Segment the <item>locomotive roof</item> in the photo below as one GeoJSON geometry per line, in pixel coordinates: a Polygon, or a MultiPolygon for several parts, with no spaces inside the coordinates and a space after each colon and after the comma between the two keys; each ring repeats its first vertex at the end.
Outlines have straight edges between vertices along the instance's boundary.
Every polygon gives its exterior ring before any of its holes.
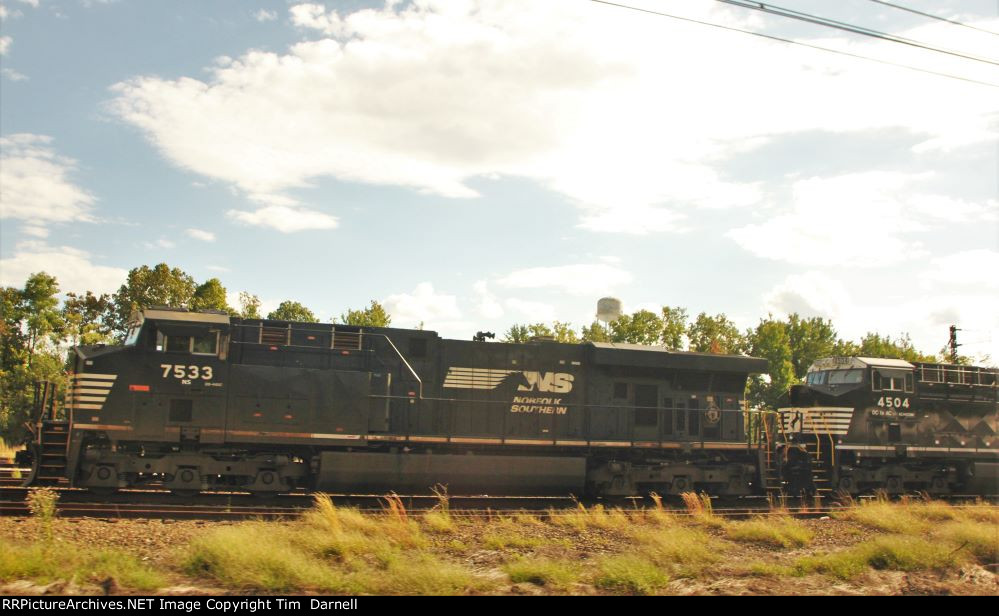
{"type": "Polygon", "coordinates": [[[148,319],[185,322],[192,323],[205,323],[225,325],[229,325],[230,321],[228,314],[216,312],[193,312],[175,309],[151,309],[147,308],[143,312],[144,319],[148,319]]]}
{"type": "Polygon", "coordinates": [[[663,347],[624,343],[589,342],[595,348],[594,361],[598,364],[658,368],[667,368],[749,373],[764,373],[768,371],[768,363],[766,359],[751,357],[743,355],[729,355],[676,351],[670,351],[663,347]]]}
{"type": "Polygon", "coordinates": [[[827,370],[844,369],[860,369],[870,367],[897,368],[898,369],[912,369],[915,367],[912,363],[899,359],[859,357],[834,357],[818,359],[809,367],[808,372],[814,372],[827,370]]]}

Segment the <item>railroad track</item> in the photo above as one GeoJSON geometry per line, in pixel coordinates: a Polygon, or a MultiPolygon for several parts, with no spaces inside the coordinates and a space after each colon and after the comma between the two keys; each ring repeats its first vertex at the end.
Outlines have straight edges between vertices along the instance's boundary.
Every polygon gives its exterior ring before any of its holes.
{"type": "MultiPolygon", "coordinates": [[[[54,487],[59,499],[57,505],[58,516],[66,518],[95,518],[200,519],[213,520],[259,518],[268,519],[297,517],[313,507],[314,495],[303,490],[264,498],[245,493],[208,492],[192,497],[181,496],[162,489],[128,489],[106,496],[98,496],[84,489],[54,487]]],[[[591,509],[599,505],[607,509],[620,508],[625,510],[650,509],[655,505],[649,498],[634,498],[612,501],[580,501],[570,496],[550,497],[449,496],[449,507],[452,516],[482,518],[514,512],[524,512],[544,516],[567,514],[582,506],[591,509]]],[[[844,508],[834,500],[818,504],[810,500],[803,503],[798,499],[787,499],[785,507],[775,510],[765,498],[747,498],[736,501],[720,501],[713,505],[712,515],[727,518],[740,518],[788,514],[798,517],[822,517],[844,508]]],[[[30,516],[26,498],[31,489],[22,487],[0,487],[0,516],[30,516]]],[[[337,507],[352,507],[374,513],[385,511],[387,504],[386,495],[342,495],[330,495],[337,507]]],[[[439,508],[440,498],[430,495],[400,495],[399,500],[407,512],[417,515],[439,508]]],[[[666,508],[673,515],[694,515],[681,505],[666,508]]]]}

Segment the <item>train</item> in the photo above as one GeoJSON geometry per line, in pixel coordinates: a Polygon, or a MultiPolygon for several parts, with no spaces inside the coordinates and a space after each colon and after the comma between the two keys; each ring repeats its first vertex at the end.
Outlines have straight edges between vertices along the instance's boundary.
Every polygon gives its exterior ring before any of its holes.
{"type": "Polygon", "coordinates": [[[541,338],[522,343],[443,339],[434,331],[241,318],[218,312],[155,307],[135,313],[124,345],[77,346],[71,351],[69,383],[61,405],[51,384],[38,384],[30,441],[21,461],[32,466],[26,485],[61,482],[100,493],[153,485],[184,496],[220,489],[267,496],[298,489],[355,494],[424,493],[443,485],[451,494],[526,495],[571,494],[601,499],[700,492],[724,497],[880,489],[925,489],[939,494],[985,489],[996,470],[996,370],[966,368],[957,380],[942,366],[943,381],[932,385],[914,373],[924,367],[854,358],[832,369],[817,361],[805,384],[791,388],[787,406],[773,413],[748,407],[744,394],[748,376],[768,372],[767,360],[745,356],[671,351],[655,346],[596,342],[569,344],[541,338]],[[965,426],[961,442],[929,445],[925,438],[952,438],[945,414],[965,426]],[[855,371],[863,378],[840,385],[841,371],[855,371]],[[869,407],[873,394],[880,394],[882,414],[869,407]]]}
{"type": "Polygon", "coordinates": [[[778,409],[781,453],[785,468],[797,457],[799,465],[812,470],[788,471],[784,474],[803,478],[790,492],[801,488],[834,493],[860,494],[875,491],[896,494],[921,492],[933,495],[999,493],[999,410],[996,368],[861,357],[819,358],[808,368],[804,383],[791,386],[785,401],[788,405],[778,409]]]}

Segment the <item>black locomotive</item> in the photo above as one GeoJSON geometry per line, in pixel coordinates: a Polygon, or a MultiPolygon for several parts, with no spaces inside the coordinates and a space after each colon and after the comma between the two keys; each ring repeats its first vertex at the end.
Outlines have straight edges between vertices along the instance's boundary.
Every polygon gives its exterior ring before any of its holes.
{"type": "Polygon", "coordinates": [[[64,416],[58,419],[49,390],[41,390],[32,443],[33,484],[67,477],[72,485],[102,491],[156,483],[181,494],[210,489],[235,489],[264,494],[299,488],[352,493],[423,491],[442,483],[454,494],[583,494],[621,496],[657,491],[669,495],[694,490],[723,495],[745,495],[761,491],[763,450],[747,433],[747,414],[742,399],[748,374],[768,371],[765,359],[667,351],[660,348],[612,343],[563,344],[542,340],[519,344],[448,340],[431,331],[232,318],[225,314],[151,308],[137,315],[124,346],[76,347],[64,416]]]}
{"type": "Polygon", "coordinates": [[[792,386],[786,409],[782,407],[775,440],[786,479],[793,477],[798,484],[791,489],[853,493],[883,490],[891,494],[922,492],[933,494],[999,494],[999,402],[996,369],[948,364],[915,363],[894,359],[843,357],[817,360],[808,370],[805,384],[792,386]]]}

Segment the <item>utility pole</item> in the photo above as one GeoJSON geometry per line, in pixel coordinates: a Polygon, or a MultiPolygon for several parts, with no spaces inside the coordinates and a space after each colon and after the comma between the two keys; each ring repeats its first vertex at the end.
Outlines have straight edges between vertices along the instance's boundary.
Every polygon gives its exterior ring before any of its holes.
{"type": "Polygon", "coordinates": [[[954,324],[949,327],[950,335],[948,345],[950,352],[950,362],[956,364],[958,360],[957,347],[962,346],[957,341],[957,332],[960,331],[954,324]]]}

